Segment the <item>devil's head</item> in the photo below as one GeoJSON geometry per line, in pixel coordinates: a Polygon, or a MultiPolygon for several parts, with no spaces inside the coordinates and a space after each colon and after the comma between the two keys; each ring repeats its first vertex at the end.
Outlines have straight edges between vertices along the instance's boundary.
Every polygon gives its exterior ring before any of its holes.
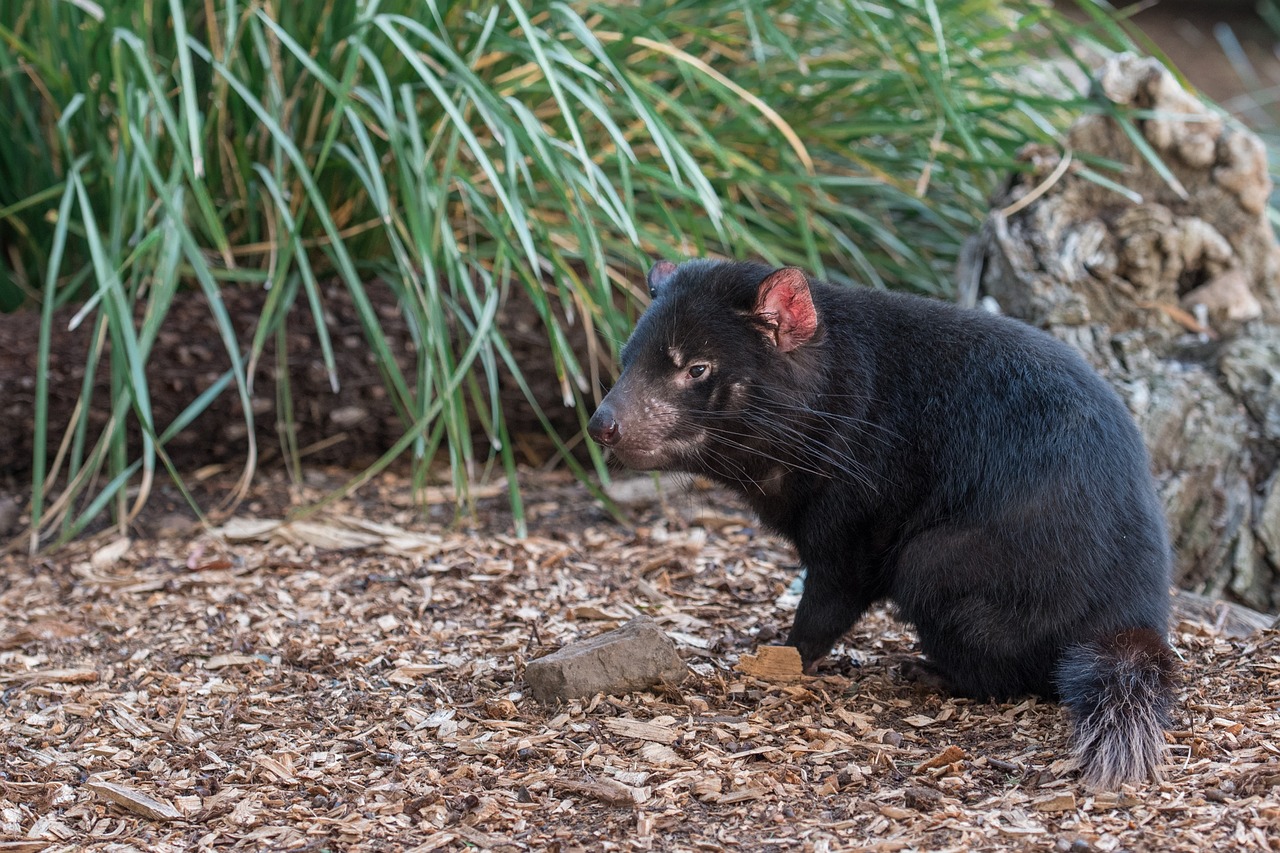
{"type": "Polygon", "coordinates": [[[778,410],[778,401],[797,400],[815,383],[816,352],[824,334],[805,273],[795,268],[774,269],[758,264],[694,260],[678,265],[661,260],[647,276],[652,300],[622,352],[622,374],[590,420],[588,430],[593,439],[610,450],[625,465],[636,470],[677,470],[724,475],[723,460],[766,453],[779,436],[761,423],[761,413],[778,410]]]}

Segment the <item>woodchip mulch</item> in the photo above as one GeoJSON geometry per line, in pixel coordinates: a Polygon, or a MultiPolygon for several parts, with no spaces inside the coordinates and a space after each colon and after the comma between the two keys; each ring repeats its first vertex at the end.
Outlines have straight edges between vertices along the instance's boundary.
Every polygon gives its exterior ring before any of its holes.
{"type": "Polygon", "coordinates": [[[909,630],[881,612],[861,622],[817,677],[779,685],[736,670],[739,658],[786,635],[795,555],[715,493],[686,495],[641,509],[634,529],[616,525],[575,485],[546,477],[528,491],[532,535],[522,540],[508,534],[499,503],[472,531],[424,522],[404,483],[384,481],[365,498],[281,529],[264,523],[265,507],[246,507],[221,538],[180,526],[155,539],[100,538],[41,559],[0,557],[0,852],[23,850],[721,850],[914,850],[1195,851],[1280,849],[1280,630],[1234,640],[1209,625],[1184,621],[1173,632],[1186,673],[1164,781],[1112,794],[1085,792],[1064,768],[1065,716],[1056,705],[1036,701],[996,704],[951,699],[909,682],[899,668],[914,644],[909,630]],[[524,663],[566,643],[611,629],[637,613],[650,614],[675,640],[694,674],[680,687],[544,707],[525,694],[524,663]]]}

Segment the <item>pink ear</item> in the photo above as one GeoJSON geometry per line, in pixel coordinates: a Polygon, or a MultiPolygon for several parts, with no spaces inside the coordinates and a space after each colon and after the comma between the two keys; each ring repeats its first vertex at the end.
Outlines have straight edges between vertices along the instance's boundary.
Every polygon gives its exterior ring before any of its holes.
{"type": "Polygon", "coordinates": [[[667,260],[660,260],[653,266],[648,274],[647,280],[650,296],[654,298],[666,283],[677,270],[677,264],[667,260]]]}
{"type": "Polygon", "coordinates": [[[774,272],[764,279],[759,287],[753,313],[767,326],[769,338],[781,352],[789,352],[809,342],[817,332],[817,315],[806,276],[800,269],[784,268],[774,272]]]}

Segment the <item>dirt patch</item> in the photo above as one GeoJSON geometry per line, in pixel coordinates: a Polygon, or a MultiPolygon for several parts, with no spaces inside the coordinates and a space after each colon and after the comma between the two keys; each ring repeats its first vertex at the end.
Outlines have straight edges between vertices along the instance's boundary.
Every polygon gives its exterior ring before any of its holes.
{"type": "MultiPolygon", "coordinates": [[[[1271,104],[1272,93],[1266,90],[1280,82],[1280,61],[1275,52],[1276,34],[1257,12],[1258,3],[1196,0],[1163,0],[1140,9],[1131,19],[1169,58],[1190,83],[1210,98],[1254,124],[1259,116],[1251,114],[1258,104],[1271,104]]],[[[1275,121],[1269,118],[1260,124],[1270,127],[1275,121]]]]}
{"type": "Polygon", "coordinates": [[[904,678],[902,663],[913,650],[912,634],[882,612],[862,621],[817,677],[789,684],[763,682],[734,669],[740,657],[785,635],[796,557],[719,493],[695,491],[639,511],[635,528],[615,526],[578,485],[548,476],[527,492],[533,535],[522,541],[507,535],[500,497],[474,531],[423,523],[406,483],[388,479],[364,499],[287,530],[265,530],[268,504],[234,530],[241,542],[194,534],[131,542],[103,539],[37,562],[6,556],[0,572],[0,850],[368,849],[373,850],[830,850],[1145,850],[1274,849],[1280,826],[1280,632],[1232,642],[1200,624],[1182,623],[1173,635],[1187,668],[1164,782],[1109,796],[1082,791],[1062,763],[1067,730],[1062,709],[1043,702],[992,704],[943,697],[904,678]],[[521,675],[527,660],[648,613],[674,638],[694,673],[677,691],[609,696],[549,708],[528,697],[521,675]]]}

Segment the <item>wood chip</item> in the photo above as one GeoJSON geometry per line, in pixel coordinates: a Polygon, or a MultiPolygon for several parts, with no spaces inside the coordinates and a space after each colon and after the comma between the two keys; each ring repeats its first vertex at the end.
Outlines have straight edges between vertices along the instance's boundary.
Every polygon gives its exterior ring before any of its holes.
{"type": "Polygon", "coordinates": [[[606,779],[590,780],[574,780],[557,778],[551,783],[556,788],[591,797],[611,805],[636,805],[636,798],[632,788],[616,781],[606,779]]]}
{"type": "Polygon", "coordinates": [[[22,627],[0,640],[0,650],[11,649],[26,645],[40,643],[50,643],[69,639],[83,634],[87,631],[80,622],[67,622],[60,620],[37,620],[22,627]]]}
{"type": "MultiPolygon", "coordinates": [[[[196,533],[165,540],[138,540],[99,573],[88,561],[95,544],[74,544],[32,571],[26,555],[0,555],[0,691],[0,739],[6,776],[0,794],[0,851],[42,849],[348,849],[374,840],[391,850],[675,849],[1047,850],[1084,839],[1095,848],[1189,853],[1266,848],[1280,822],[1280,630],[1268,627],[1244,636],[1185,619],[1171,634],[1184,666],[1163,780],[1103,795],[1084,791],[1066,761],[1069,719],[1057,703],[959,700],[903,679],[893,662],[919,651],[915,633],[878,608],[856,623],[816,678],[801,677],[793,654],[783,682],[733,667],[735,651],[757,634],[780,637],[792,615],[778,595],[793,575],[796,554],[751,522],[695,528],[682,502],[654,503],[625,528],[592,511],[585,490],[550,478],[524,491],[531,532],[522,540],[507,535],[511,517],[496,510],[474,530],[434,523],[412,504],[413,481],[390,475],[316,520],[379,538],[371,548],[330,551],[272,534],[233,543],[196,533]],[[524,676],[532,662],[609,629],[574,614],[632,614],[640,603],[692,678],[635,692],[593,693],[543,704],[524,676]],[[393,539],[424,537],[417,553],[393,551],[393,539]],[[95,773],[88,788],[65,774],[77,766],[95,773]]],[[[278,504],[263,500],[258,518],[282,518],[302,486],[280,479],[278,504]]],[[[741,519],[741,507],[700,489],[697,498],[741,519]]]]}
{"type": "Polygon", "coordinates": [[[456,836],[463,839],[478,848],[486,850],[499,850],[513,848],[521,849],[525,846],[498,834],[484,832],[466,825],[459,825],[454,830],[456,836]]]}
{"type": "Polygon", "coordinates": [[[645,743],[637,753],[637,758],[646,764],[663,767],[679,765],[686,763],[671,747],[658,743],[645,743]]]}
{"type": "Polygon", "coordinates": [[[1053,812],[1074,811],[1077,807],[1075,795],[1069,792],[1065,792],[1034,801],[1031,807],[1042,812],[1053,812]]]}
{"type": "Polygon", "coordinates": [[[179,820],[183,815],[169,802],[117,783],[98,780],[89,780],[84,784],[88,789],[132,812],[159,821],[179,820]]]}
{"type": "Polygon", "coordinates": [[[262,755],[254,756],[254,762],[279,781],[290,785],[298,783],[292,767],[273,757],[262,755]]]}
{"type": "Polygon", "coordinates": [[[797,648],[789,646],[763,646],[758,648],[756,655],[742,655],[736,667],[737,671],[765,681],[786,683],[801,680],[804,675],[801,659],[797,648]]]}
{"type": "Polygon", "coordinates": [[[673,744],[680,734],[670,726],[656,724],[628,718],[604,718],[601,722],[602,727],[613,733],[623,737],[636,738],[663,744],[673,744]]]}
{"type": "Polygon", "coordinates": [[[24,682],[29,683],[85,683],[97,681],[99,677],[97,670],[89,668],[70,668],[66,669],[54,669],[38,671],[25,671],[10,673],[0,673],[0,683],[24,682]]]}
{"type": "Polygon", "coordinates": [[[699,777],[695,782],[692,789],[694,796],[701,800],[710,801],[717,801],[722,790],[723,782],[719,776],[715,775],[699,777]]]}
{"type": "Polygon", "coordinates": [[[133,542],[128,537],[121,537],[99,548],[91,555],[90,564],[95,570],[100,572],[115,566],[128,552],[133,542]]]}
{"type": "Polygon", "coordinates": [[[204,663],[205,669],[211,670],[215,670],[227,667],[243,666],[262,663],[260,659],[252,655],[236,654],[223,654],[213,656],[204,663]]]}
{"type": "Polygon", "coordinates": [[[940,753],[920,763],[916,768],[917,772],[921,772],[949,765],[962,760],[967,757],[963,749],[953,744],[949,746],[940,753]]]}
{"type": "Polygon", "coordinates": [[[886,817],[896,820],[902,820],[914,817],[917,813],[911,809],[890,805],[880,806],[879,812],[886,817]]]}
{"type": "Polygon", "coordinates": [[[448,667],[444,665],[426,664],[410,664],[399,666],[387,675],[388,682],[410,687],[418,685],[426,676],[446,670],[448,667]]]}

